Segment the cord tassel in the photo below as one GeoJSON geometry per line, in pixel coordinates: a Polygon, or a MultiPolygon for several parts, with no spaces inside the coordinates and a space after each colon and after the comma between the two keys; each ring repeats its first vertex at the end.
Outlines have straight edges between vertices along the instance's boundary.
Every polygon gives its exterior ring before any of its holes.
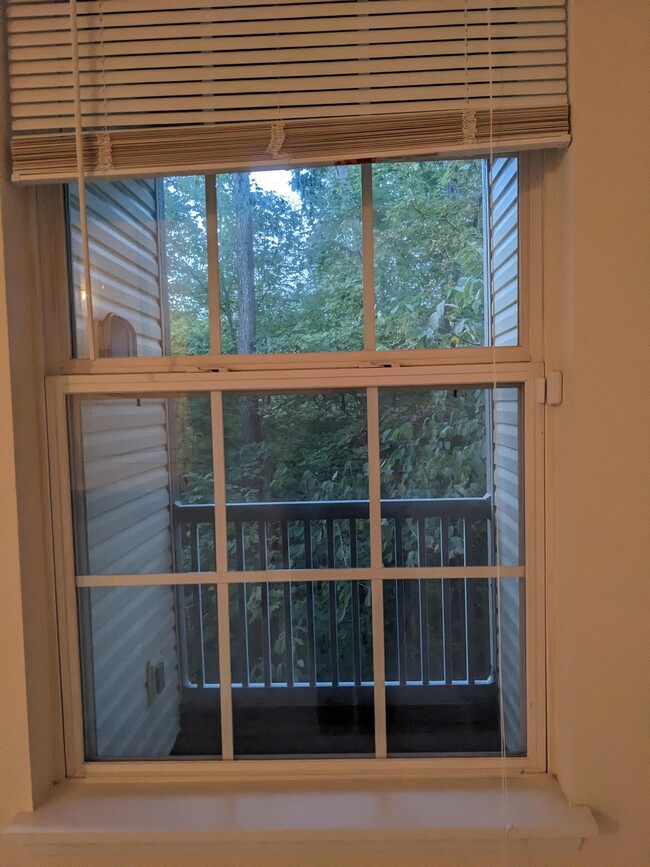
{"type": "Polygon", "coordinates": [[[285,129],[285,123],[282,119],[272,122],[270,140],[266,149],[266,153],[276,159],[287,158],[289,155],[283,152],[282,149],[286,138],[285,129]]]}
{"type": "Polygon", "coordinates": [[[112,170],[114,167],[112,153],[112,142],[110,134],[106,129],[97,134],[97,159],[96,170],[100,172],[106,172],[112,170]]]}

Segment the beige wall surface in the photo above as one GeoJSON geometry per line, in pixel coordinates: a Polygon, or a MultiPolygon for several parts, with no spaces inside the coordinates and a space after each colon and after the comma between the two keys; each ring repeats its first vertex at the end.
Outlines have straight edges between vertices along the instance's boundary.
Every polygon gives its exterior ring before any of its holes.
{"type": "MultiPolygon", "coordinates": [[[[541,853],[432,853],[421,862],[403,854],[371,862],[443,865],[569,865],[577,867],[643,867],[650,864],[650,842],[647,831],[648,778],[647,619],[649,601],[647,514],[648,272],[647,118],[642,105],[648,89],[644,54],[648,5],[642,0],[569,0],[570,86],[573,142],[568,152],[552,162],[548,178],[549,206],[544,218],[549,251],[545,264],[548,367],[564,371],[565,401],[547,412],[549,663],[551,722],[551,764],[571,801],[592,806],[602,827],[600,836],[586,842],[580,853],[550,855],[541,853]]],[[[0,478],[3,588],[0,609],[0,668],[3,710],[0,714],[0,821],[29,804],[29,756],[24,734],[27,709],[21,646],[18,538],[13,454],[4,306],[0,304],[0,478]]],[[[1,865],[193,864],[215,864],[216,860],[167,859],[159,854],[146,858],[32,858],[7,850],[1,865]]],[[[304,864],[348,864],[345,852],[323,858],[306,851],[304,864]]],[[[237,863],[252,863],[245,855],[237,863]]]]}

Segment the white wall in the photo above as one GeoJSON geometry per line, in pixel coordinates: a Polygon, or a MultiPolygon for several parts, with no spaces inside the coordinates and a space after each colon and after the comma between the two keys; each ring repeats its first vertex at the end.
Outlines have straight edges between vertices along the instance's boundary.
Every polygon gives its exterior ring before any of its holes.
{"type": "MultiPolygon", "coordinates": [[[[646,3],[640,0],[569,0],[570,70],[573,142],[548,183],[558,198],[559,216],[547,213],[546,230],[565,246],[566,257],[550,256],[545,271],[550,366],[565,371],[565,401],[560,407],[548,409],[549,475],[549,577],[551,646],[552,762],[570,799],[594,807],[604,832],[571,856],[446,855],[427,863],[450,865],[570,865],[574,867],[642,867],[648,863],[650,850],[644,813],[648,802],[647,739],[648,702],[642,669],[647,668],[648,548],[642,490],[647,489],[647,380],[642,379],[647,364],[648,258],[644,251],[648,235],[647,162],[647,122],[642,110],[644,92],[646,3]]],[[[23,665],[15,649],[20,646],[17,540],[14,468],[10,459],[13,436],[7,413],[8,390],[6,351],[0,341],[0,454],[4,455],[0,523],[5,547],[3,604],[0,608],[0,674],[3,679],[3,701],[13,714],[0,713],[0,756],[6,773],[0,786],[0,815],[5,819],[29,802],[26,742],[23,735],[26,707],[23,665]],[[6,654],[14,647],[11,665],[6,654]]],[[[32,864],[75,864],[69,857],[32,864]]],[[[166,863],[153,853],[151,859],[127,863],[166,863]]],[[[2,863],[20,865],[14,853],[2,863]]],[[[92,867],[87,858],[76,863],[92,867]]]]}

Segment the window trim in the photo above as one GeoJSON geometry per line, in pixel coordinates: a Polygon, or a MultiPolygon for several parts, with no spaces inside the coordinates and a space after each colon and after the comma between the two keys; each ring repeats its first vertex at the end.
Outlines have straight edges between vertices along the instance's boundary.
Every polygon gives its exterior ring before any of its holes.
{"type": "MultiPolygon", "coordinates": [[[[49,377],[46,382],[50,476],[53,504],[54,544],[66,766],[68,777],[93,779],[257,780],[315,777],[326,779],[363,778],[488,776],[546,771],[546,678],[545,611],[543,401],[539,402],[539,380],[544,378],[542,310],[542,154],[519,154],[519,346],[440,349],[241,356],[225,355],[149,357],[122,359],[71,360],[60,334],[47,347],[49,377]],[[462,385],[523,384],[524,506],[526,609],[527,756],[523,757],[441,757],[274,759],[235,761],[190,759],[84,762],[77,609],[72,539],[66,400],[68,394],[159,392],[250,389],[251,372],[255,372],[255,390],[279,390],[277,370],[286,371],[281,390],[328,387],[406,385],[462,385]]],[[[46,284],[44,288],[45,302],[57,299],[54,308],[58,323],[68,322],[68,310],[61,308],[60,277],[66,271],[60,247],[53,243],[44,246],[46,284]]],[[[56,192],[38,189],[39,213],[52,219],[56,192]]],[[[64,228],[56,223],[49,235],[60,238],[64,228]]]]}

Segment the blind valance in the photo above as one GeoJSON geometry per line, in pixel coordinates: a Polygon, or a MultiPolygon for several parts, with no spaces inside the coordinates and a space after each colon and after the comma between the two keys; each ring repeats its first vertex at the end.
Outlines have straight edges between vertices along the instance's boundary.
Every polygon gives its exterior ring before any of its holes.
{"type": "Polygon", "coordinates": [[[14,173],[15,180],[67,179],[76,175],[75,106],[83,135],[84,172],[89,176],[159,174],[344,160],[484,151],[490,141],[500,151],[565,145],[569,142],[566,84],[565,0],[295,0],[288,2],[233,0],[86,0],[75,3],[9,0],[7,9],[14,173]]]}

